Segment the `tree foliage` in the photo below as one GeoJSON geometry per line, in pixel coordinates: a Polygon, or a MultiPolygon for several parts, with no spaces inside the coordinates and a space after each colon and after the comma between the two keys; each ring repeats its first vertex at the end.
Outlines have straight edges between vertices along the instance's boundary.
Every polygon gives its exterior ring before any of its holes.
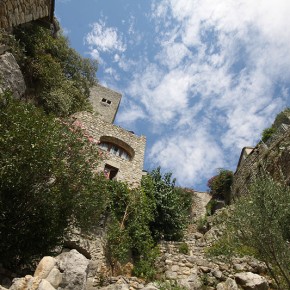
{"type": "Polygon", "coordinates": [[[226,204],[229,204],[231,199],[231,186],[233,182],[233,172],[229,170],[221,169],[220,169],[218,175],[214,176],[208,180],[207,186],[208,186],[210,190],[209,192],[214,197],[212,198],[225,200],[226,204]]]}
{"type": "Polygon", "coordinates": [[[14,31],[15,38],[18,42],[20,49],[18,49],[18,61],[24,74],[29,89],[27,94],[31,97],[48,112],[51,112],[59,116],[66,116],[75,112],[90,109],[88,98],[89,96],[89,89],[96,81],[95,75],[97,67],[96,63],[88,59],[81,57],[75,50],[70,47],[67,39],[61,34],[56,38],[52,37],[49,30],[42,27],[33,22],[22,26],[18,26],[14,31]]]}
{"type": "Polygon", "coordinates": [[[191,193],[175,186],[175,179],[171,180],[172,174],[170,173],[161,174],[161,170],[159,166],[158,168],[152,171],[147,178],[151,179],[153,185],[152,192],[153,198],[155,202],[154,219],[150,224],[150,228],[155,241],[163,240],[180,240],[183,236],[184,230],[187,224],[190,210],[192,203],[191,197],[192,197],[191,193]]]}
{"type": "Polygon", "coordinates": [[[106,190],[105,183],[102,177],[93,173],[99,155],[93,146],[83,139],[81,132],[71,132],[67,126],[32,105],[4,97],[1,101],[0,116],[0,206],[0,251],[1,263],[7,266],[19,266],[43,255],[48,253],[62,242],[66,230],[71,224],[86,230],[95,224],[106,203],[106,190]]]}
{"type": "Polygon", "coordinates": [[[175,187],[175,180],[171,181],[171,174],[162,175],[159,167],[147,175],[143,177],[141,187],[130,191],[125,183],[110,181],[110,207],[109,211],[110,221],[108,231],[108,255],[113,267],[117,261],[124,263],[130,260],[134,262],[134,271],[135,275],[150,279],[154,277],[155,272],[154,263],[156,257],[158,253],[156,246],[157,242],[162,239],[169,240],[178,240],[182,238],[184,229],[188,222],[189,210],[191,207],[191,192],[175,187]]]}
{"type": "MultiPolygon", "coordinates": [[[[290,250],[289,246],[290,236],[290,188],[276,182],[270,177],[267,176],[262,179],[258,180],[251,186],[249,194],[239,198],[235,204],[230,216],[227,220],[227,238],[225,238],[217,245],[222,246],[224,252],[231,254],[246,252],[254,254],[256,257],[265,262],[279,289],[290,289],[290,250]]],[[[215,250],[218,248],[216,244],[215,250]]]]}
{"type": "Polygon", "coordinates": [[[277,131],[277,129],[282,125],[280,124],[285,124],[289,125],[290,123],[290,108],[286,108],[282,111],[276,116],[274,121],[271,127],[264,129],[262,133],[262,141],[265,142],[271,138],[277,131]]]}

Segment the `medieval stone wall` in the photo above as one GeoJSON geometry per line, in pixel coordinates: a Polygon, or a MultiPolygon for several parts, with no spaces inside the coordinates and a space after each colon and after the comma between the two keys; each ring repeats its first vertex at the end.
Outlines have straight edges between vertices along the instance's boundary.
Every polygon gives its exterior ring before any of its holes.
{"type": "Polygon", "coordinates": [[[134,151],[133,155],[131,160],[125,160],[120,157],[110,153],[104,151],[104,159],[100,163],[98,168],[100,171],[104,170],[105,165],[113,166],[119,170],[115,179],[128,182],[131,187],[135,187],[139,185],[142,177],[146,139],[145,135],[140,137],[118,126],[109,123],[103,120],[100,116],[86,112],[81,112],[73,115],[73,119],[80,121],[85,131],[96,140],[102,140],[102,137],[112,137],[116,144],[119,141],[126,145],[134,151]]]}
{"type": "Polygon", "coordinates": [[[290,126],[286,130],[284,126],[284,129],[277,132],[268,142],[259,144],[255,147],[251,153],[237,169],[234,176],[234,181],[232,187],[232,193],[233,197],[248,193],[249,186],[253,181],[258,176],[264,173],[270,174],[274,179],[279,180],[283,180],[290,185],[290,126]]]}
{"type": "Polygon", "coordinates": [[[49,17],[51,12],[51,7],[53,0],[0,0],[0,28],[7,28],[15,26],[35,20],[42,18],[49,17]]]}

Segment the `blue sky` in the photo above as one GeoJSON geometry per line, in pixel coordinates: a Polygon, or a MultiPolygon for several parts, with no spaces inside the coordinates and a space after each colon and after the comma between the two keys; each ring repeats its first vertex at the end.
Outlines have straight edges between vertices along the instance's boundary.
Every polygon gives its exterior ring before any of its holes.
{"type": "Polygon", "coordinates": [[[221,168],[235,170],[241,150],[245,146],[255,145],[259,140],[262,131],[272,123],[277,113],[290,104],[290,31],[289,26],[290,0],[130,0],[56,0],[56,14],[73,47],[83,56],[97,59],[99,63],[97,77],[100,83],[122,93],[123,97],[116,123],[121,126],[147,136],[147,144],[145,160],[145,169],[150,170],[160,165],[164,172],[172,172],[179,185],[200,190],[206,190],[206,181],[221,168]]]}

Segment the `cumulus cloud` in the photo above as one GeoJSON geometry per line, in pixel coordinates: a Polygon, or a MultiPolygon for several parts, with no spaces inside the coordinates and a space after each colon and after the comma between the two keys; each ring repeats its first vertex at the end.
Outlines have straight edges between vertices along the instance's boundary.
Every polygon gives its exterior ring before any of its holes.
{"type": "Polygon", "coordinates": [[[290,2],[286,0],[278,0],[274,2],[269,0],[248,1],[244,0],[218,0],[161,0],[152,6],[152,18],[155,22],[158,33],[156,39],[159,50],[154,59],[143,61],[143,69],[134,72],[134,76],[126,92],[133,98],[120,121],[128,122],[138,120],[138,113],[154,126],[163,127],[161,136],[149,150],[149,157],[152,162],[157,162],[167,170],[172,171],[182,184],[198,183],[212,175],[217,167],[228,166],[234,169],[235,163],[229,156],[234,156],[236,161],[242,147],[255,144],[262,130],[271,123],[274,117],[289,101],[290,65],[289,51],[290,43],[290,31],[288,27],[288,19],[290,12],[290,2]]]}
{"type": "Polygon", "coordinates": [[[107,27],[105,21],[101,20],[100,21],[92,24],[91,27],[91,31],[86,35],[85,39],[85,43],[89,46],[91,55],[94,58],[100,59],[100,53],[109,53],[124,52],[126,49],[126,45],[123,43],[122,38],[117,28],[111,27],[107,27]]]}
{"type": "Polygon", "coordinates": [[[155,166],[161,165],[160,166],[170,172],[173,172],[178,181],[184,186],[192,186],[192,184],[198,184],[202,182],[204,175],[213,170],[224,165],[222,156],[223,154],[216,141],[212,139],[203,127],[195,131],[185,131],[180,134],[172,134],[171,136],[167,136],[160,139],[155,143],[150,151],[150,157],[155,166]]]}

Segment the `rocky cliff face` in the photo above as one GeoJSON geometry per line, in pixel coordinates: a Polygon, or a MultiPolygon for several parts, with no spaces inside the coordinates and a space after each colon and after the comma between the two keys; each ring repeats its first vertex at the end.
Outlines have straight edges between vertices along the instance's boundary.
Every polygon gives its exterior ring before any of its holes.
{"type": "Polygon", "coordinates": [[[7,91],[5,90],[10,91],[12,92],[14,97],[16,98],[20,98],[25,92],[26,88],[25,82],[21,71],[19,66],[16,61],[12,53],[8,52],[5,47],[0,45],[0,93],[7,91]],[[1,49],[2,46],[2,51],[1,49]]]}

